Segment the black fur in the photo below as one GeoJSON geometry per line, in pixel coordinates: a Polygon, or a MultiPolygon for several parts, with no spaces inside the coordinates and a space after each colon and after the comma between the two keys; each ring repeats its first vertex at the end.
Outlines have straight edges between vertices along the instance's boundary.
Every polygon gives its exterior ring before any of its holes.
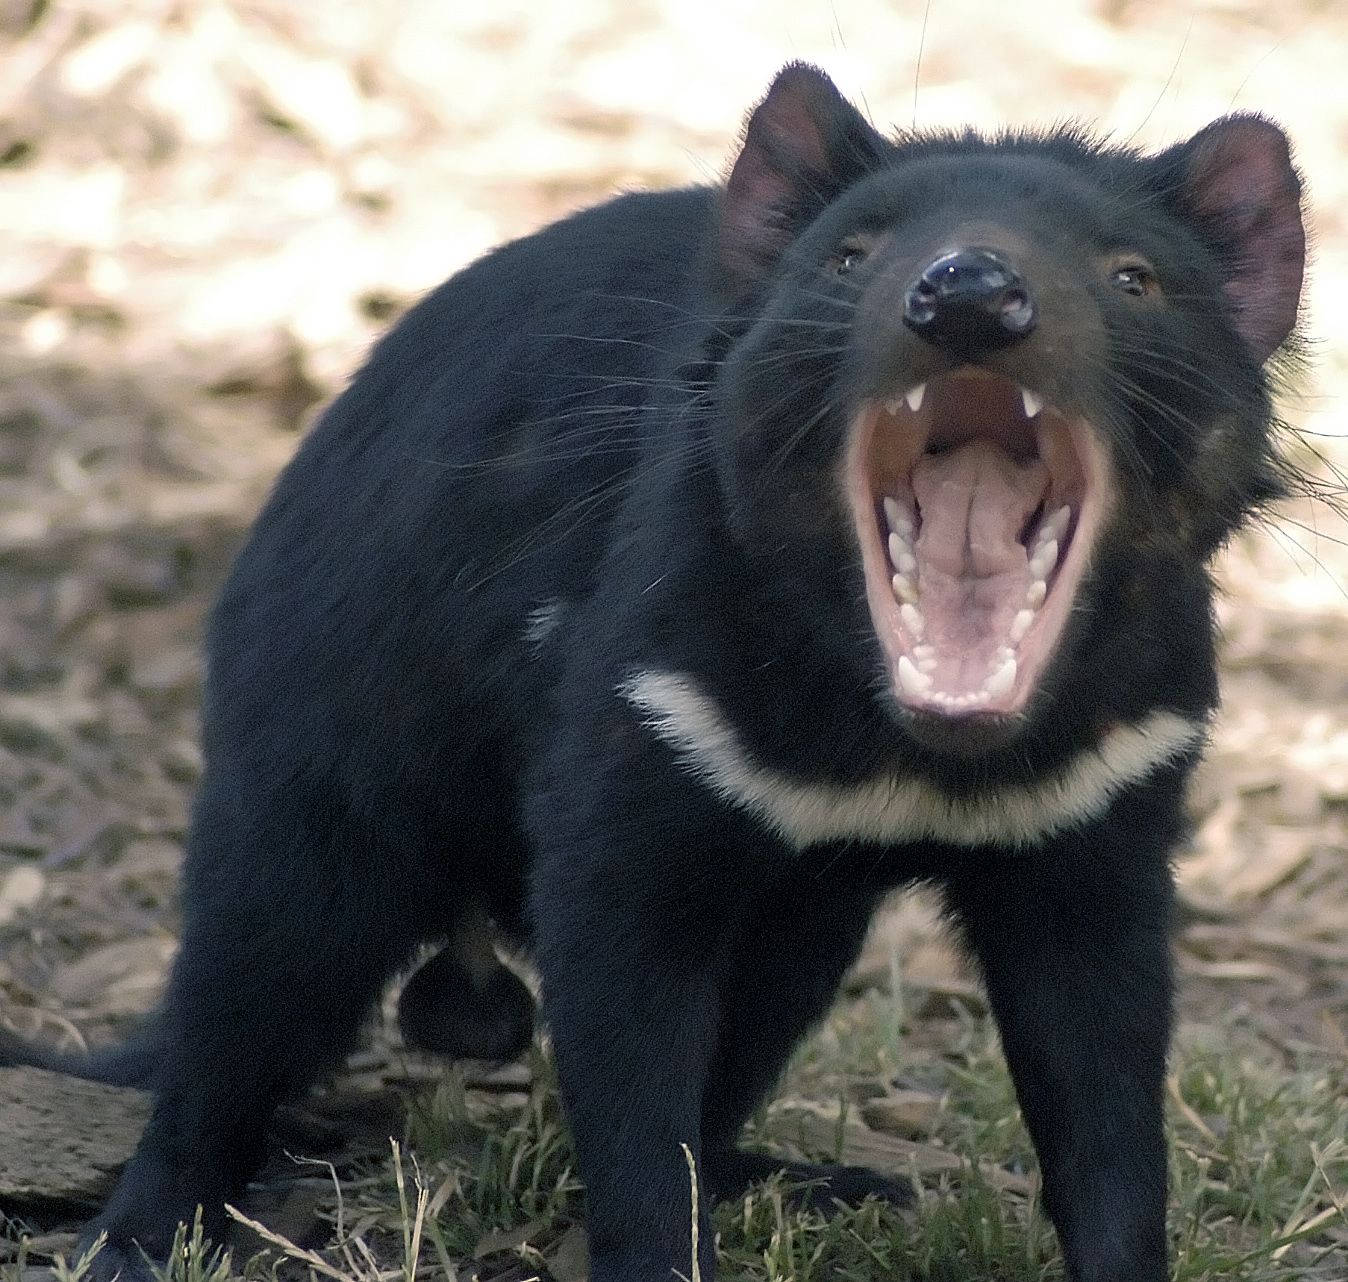
{"type": "MultiPolygon", "coordinates": [[[[157,1026],[153,1120],[97,1226],[110,1234],[100,1276],[166,1250],[176,1223],[204,1203],[210,1230],[253,1167],[272,1106],[339,1060],[385,982],[422,942],[461,938],[484,915],[535,958],[584,1180],[594,1282],[662,1282],[691,1268],[687,1143],[716,1194],[763,1174],[764,1159],[735,1150],[737,1133],[802,1035],[824,1013],[882,895],[903,882],[936,884],[982,969],[1044,1175],[1044,1194],[1075,1282],[1158,1282],[1167,1274],[1162,1085],[1170,1015],[1170,871],[1191,750],[1118,795],[1105,812],[1025,848],[834,841],[799,851],[692,775],[617,690],[639,669],[684,673],[712,698],[753,760],[801,784],[921,778],[959,799],[1042,777],[1157,708],[1202,720],[1216,703],[1209,556],[1278,487],[1263,360],[1291,328],[1301,276],[1297,186],[1280,133],[1256,117],[1236,117],[1155,158],[1076,134],[880,138],[812,68],[792,66],[756,112],[727,186],[622,197],[498,250],[445,283],[403,319],[303,445],[276,487],[222,597],[210,631],[203,778],[185,866],[183,944],[157,1026]],[[903,330],[898,299],[923,257],[972,223],[1018,244],[1043,315],[1035,334],[984,363],[1083,411],[1106,438],[1120,492],[1058,652],[1025,717],[948,745],[895,704],[864,599],[858,549],[834,480],[854,407],[939,372],[947,356],[903,330]],[[1143,306],[1110,286],[1106,263],[1123,250],[1151,261],[1162,292],[1143,306]],[[860,235],[871,252],[840,273],[840,247],[860,235]]],[[[517,1048],[528,997],[508,981],[471,973],[451,953],[413,980],[404,1027],[442,1049],[517,1048]],[[477,1040],[451,1013],[482,1011],[484,991],[500,993],[507,1017],[477,1040]]],[[[878,1177],[831,1170],[833,1193],[899,1192],[878,1177]]],[[[702,1277],[711,1277],[713,1234],[702,1224],[702,1277]]]]}

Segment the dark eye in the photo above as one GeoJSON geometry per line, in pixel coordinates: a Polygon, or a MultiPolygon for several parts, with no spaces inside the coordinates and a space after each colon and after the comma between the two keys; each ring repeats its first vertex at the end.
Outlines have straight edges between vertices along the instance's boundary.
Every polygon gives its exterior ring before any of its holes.
{"type": "Polygon", "coordinates": [[[845,275],[865,259],[870,247],[866,240],[858,236],[850,236],[841,243],[830,258],[830,263],[836,275],[845,275]]]}
{"type": "Polygon", "coordinates": [[[1141,297],[1159,292],[1159,284],[1153,271],[1149,266],[1139,263],[1130,263],[1114,269],[1111,273],[1111,283],[1117,288],[1130,296],[1141,297]]]}

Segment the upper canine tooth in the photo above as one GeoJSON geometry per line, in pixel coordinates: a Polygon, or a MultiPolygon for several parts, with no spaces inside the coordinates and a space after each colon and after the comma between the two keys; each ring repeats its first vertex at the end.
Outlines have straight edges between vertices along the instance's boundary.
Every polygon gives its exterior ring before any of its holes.
{"type": "Polygon", "coordinates": [[[1040,396],[1021,386],[1021,393],[1025,417],[1032,420],[1040,413],[1044,402],[1040,396]]]}
{"type": "Polygon", "coordinates": [[[921,383],[909,388],[904,394],[904,399],[910,411],[915,413],[919,411],[924,399],[925,389],[925,383],[921,383]]]}

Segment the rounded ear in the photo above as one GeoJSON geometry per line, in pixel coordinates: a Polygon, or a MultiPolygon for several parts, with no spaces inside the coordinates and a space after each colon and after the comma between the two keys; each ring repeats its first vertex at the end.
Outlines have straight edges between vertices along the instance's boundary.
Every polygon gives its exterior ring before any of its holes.
{"type": "Polygon", "coordinates": [[[891,146],[842,95],[824,72],[806,63],[790,63],[780,72],[747,123],[742,144],[721,200],[716,248],[718,265],[732,297],[751,294],[803,227],[849,185],[878,165],[891,146]]]}
{"type": "Polygon", "coordinates": [[[1304,272],[1306,243],[1300,208],[1301,183],[1291,160],[1289,142],[1279,126],[1257,115],[1237,114],[1219,119],[1162,156],[1168,188],[1180,209],[1221,252],[1226,273],[1226,290],[1238,332],[1259,361],[1264,361],[1291,334],[1296,322],[1304,272]]]}

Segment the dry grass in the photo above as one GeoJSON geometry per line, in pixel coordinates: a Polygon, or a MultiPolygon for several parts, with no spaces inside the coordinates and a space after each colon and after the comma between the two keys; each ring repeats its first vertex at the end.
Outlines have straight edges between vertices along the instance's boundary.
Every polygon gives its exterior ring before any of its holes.
{"type": "MultiPolygon", "coordinates": [[[[1055,1238],[1034,1204],[1033,1160],[989,1021],[960,1010],[938,1020],[942,1052],[889,1048],[888,1029],[902,1017],[890,993],[872,992],[836,1017],[827,1035],[806,1052],[784,1086],[784,1101],[760,1117],[752,1138],[787,1153],[830,1160],[878,1160],[915,1180],[921,1195],[910,1211],[871,1204],[827,1218],[791,1209],[788,1189],[774,1182],[718,1209],[715,1221],[723,1275],[749,1282],[955,1282],[984,1277],[1009,1282],[1057,1282],[1062,1276],[1055,1238]],[[902,1138],[859,1121],[880,1116],[875,1104],[896,1094],[896,1082],[934,1101],[925,1123],[902,1138]],[[827,1124],[801,1129],[801,1110],[827,1124]],[[854,1045],[859,1053],[850,1059],[836,1048],[854,1045]]],[[[268,1249],[220,1261],[197,1234],[185,1233],[172,1257],[166,1282],[222,1282],[239,1275],[251,1282],[303,1272],[335,1282],[461,1282],[579,1281],[585,1274],[580,1192],[547,1061],[537,1053],[529,1094],[506,1104],[448,1080],[413,1109],[408,1146],[354,1178],[332,1179],[330,1244],[321,1250],[303,1246],[239,1213],[268,1249]]],[[[1181,1036],[1171,1081],[1172,1233],[1176,1282],[1342,1282],[1348,1251],[1348,1121],[1341,1107],[1348,1071],[1339,1057],[1307,1053],[1291,1070],[1236,1031],[1203,1029],[1181,1036]]],[[[13,1265],[0,1268],[4,1282],[18,1282],[13,1265]]]]}

